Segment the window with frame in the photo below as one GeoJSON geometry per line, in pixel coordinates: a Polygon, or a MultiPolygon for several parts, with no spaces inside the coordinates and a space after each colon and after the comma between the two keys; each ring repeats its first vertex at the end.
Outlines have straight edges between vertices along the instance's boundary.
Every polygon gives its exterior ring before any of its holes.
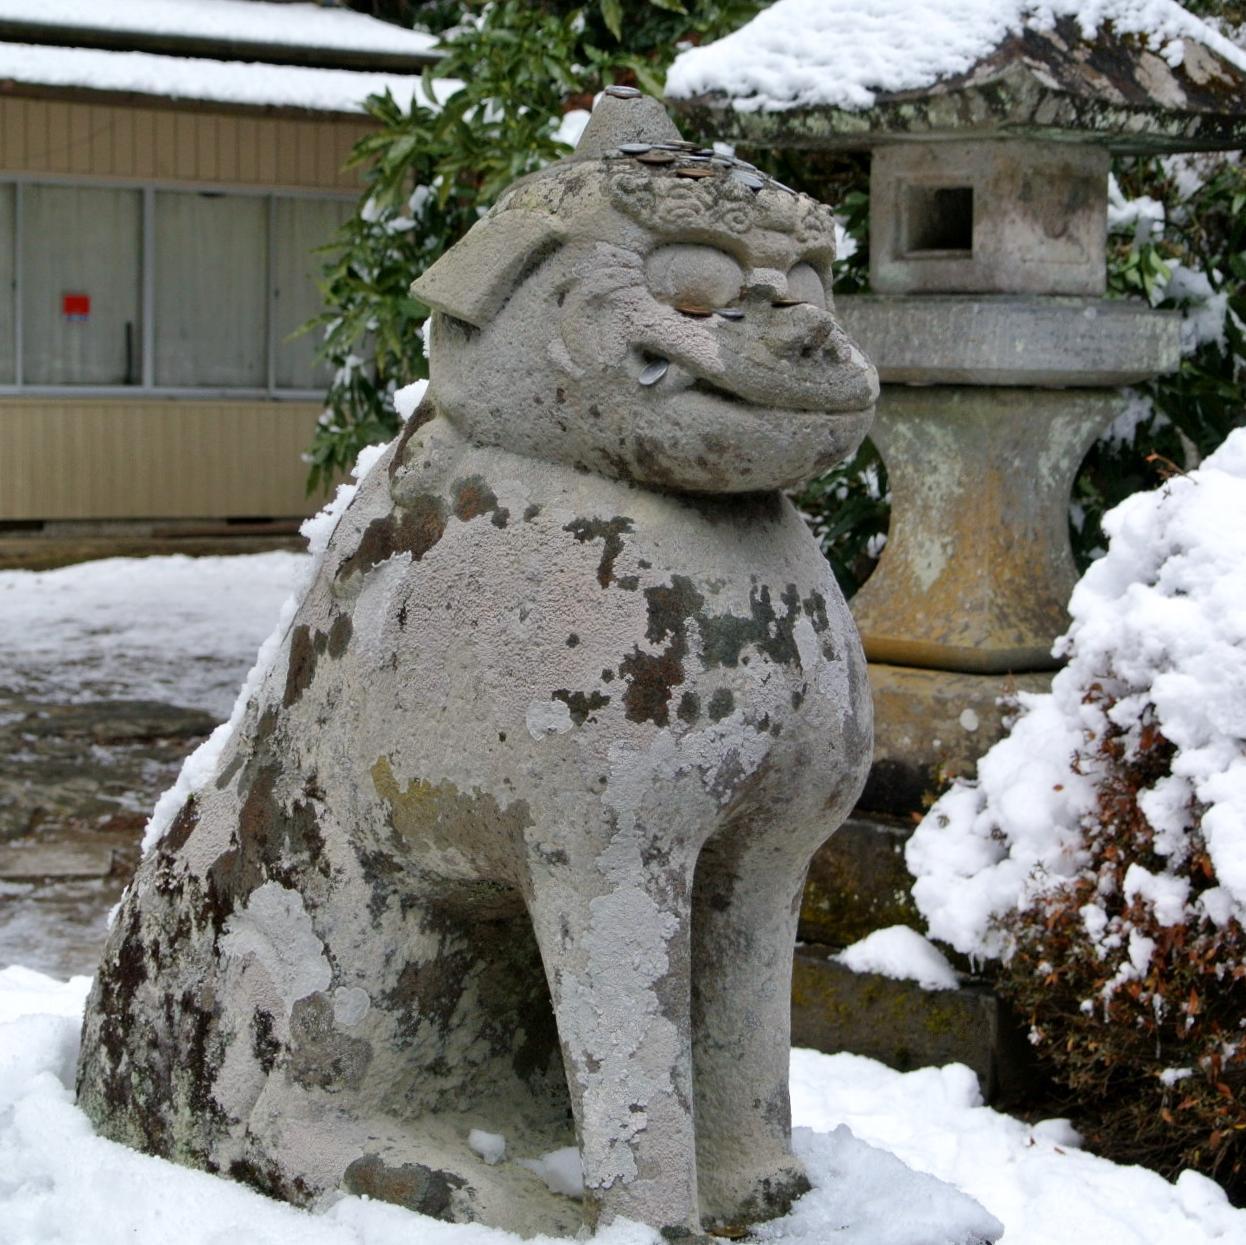
{"type": "Polygon", "coordinates": [[[324,391],[329,370],[315,358],[315,334],[291,335],[321,310],[318,248],[328,244],[353,207],[349,198],[207,190],[17,181],[0,184],[0,323],[12,331],[0,331],[0,387],[22,391],[60,388],[195,393],[244,393],[294,398],[324,391]]]}
{"type": "Polygon", "coordinates": [[[141,194],[138,190],[31,185],[22,190],[21,253],[22,380],[27,385],[125,385],[137,383],[141,375],[141,277],[142,213],[141,194]]]}

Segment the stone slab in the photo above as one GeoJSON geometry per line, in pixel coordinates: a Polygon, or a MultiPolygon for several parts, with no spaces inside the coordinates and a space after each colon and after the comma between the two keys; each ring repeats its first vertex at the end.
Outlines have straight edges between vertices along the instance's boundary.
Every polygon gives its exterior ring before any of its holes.
{"type": "Polygon", "coordinates": [[[993,675],[943,671],[870,662],[869,673],[875,708],[874,756],[870,776],[858,808],[901,817],[922,811],[956,777],[973,778],[977,761],[1003,734],[1017,692],[1048,692],[1052,675],[1045,672],[993,675]]]}
{"type": "Polygon", "coordinates": [[[904,862],[904,846],[912,830],[912,822],[853,816],[819,849],[811,864],[802,904],[799,936],[803,941],[846,946],[877,929],[903,923],[921,931],[924,927],[909,892],[913,880],[904,862]]]}
{"type": "Polygon", "coordinates": [[[0,967],[16,964],[60,978],[96,973],[107,934],[107,915],[120,899],[126,878],[115,875],[96,879],[64,879],[41,883],[0,881],[0,967]]]}
{"type": "Polygon", "coordinates": [[[883,383],[1057,387],[1078,386],[1092,387],[1130,384],[1175,370],[1180,362],[1180,314],[1158,311],[1137,303],[1097,299],[955,295],[854,295],[836,300],[846,327],[876,367],[883,383]]]}
{"type": "Polygon", "coordinates": [[[792,1044],[830,1053],[849,1052],[873,1058],[901,1071],[959,1061],[977,1072],[985,1101],[993,1103],[1015,1101],[1036,1084],[1036,1074],[1027,1043],[999,1000],[985,984],[972,981],[955,990],[927,991],[912,982],[852,971],[830,959],[833,949],[810,943],[797,948],[793,973],[792,1044]]]}
{"type": "Polygon", "coordinates": [[[159,794],[174,782],[185,756],[216,726],[213,716],[199,711],[147,701],[98,701],[81,704],[54,704],[6,697],[0,693],[0,841],[35,835],[46,841],[116,829],[138,836],[159,794]]]}
{"type": "Polygon", "coordinates": [[[117,858],[113,848],[107,841],[98,843],[50,844],[29,843],[15,846],[0,847],[0,880],[13,881],[44,879],[85,879],[106,877],[115,869],[117,858]]]}

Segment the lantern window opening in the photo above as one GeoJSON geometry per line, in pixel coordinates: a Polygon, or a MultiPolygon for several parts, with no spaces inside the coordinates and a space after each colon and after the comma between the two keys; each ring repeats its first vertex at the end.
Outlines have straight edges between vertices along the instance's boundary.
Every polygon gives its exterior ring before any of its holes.
{"type": "Polygon", "coordinates": [[[974,191],[971,185],[935,185],[924,183],[905,183],[901,189],[902,198],[901,225],[902,234],[900,252],[907,257],[917,258],[929,256],[971,256],[973,249],[974,221],[974,191]]]}

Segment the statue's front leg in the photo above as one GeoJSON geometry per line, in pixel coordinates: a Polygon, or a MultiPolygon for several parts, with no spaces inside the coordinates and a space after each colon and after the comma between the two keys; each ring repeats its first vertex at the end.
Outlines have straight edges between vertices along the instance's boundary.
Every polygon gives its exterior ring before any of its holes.
{"type": "Polygon", "coordinates": [[[801,836],[767,834],[767,827],[738,823],[725,828],[706,844],[696,873],[694,929],[693,1038],[701,1208],[707,1224],[738,1226],[782,1215],[809,1186],[801,1164],[791,1155],[789,1081],[791,982],[798,913],[810,856],[801,836]]]}
{"type": "Polygon", "coordinates": [[[581,832],[560,837],[567,850],[544,851],[532,865],[529,909],[551,989],[584,1171],[586,1220],[592,1228],[621,1217],[660,1227],[675,1241],[709,1241],[700,1234],[692,1096],[689,994],[691,890],[694,854],[675,847],[658,867],[612,868],[606,854],[592,856],[581,832]]]}

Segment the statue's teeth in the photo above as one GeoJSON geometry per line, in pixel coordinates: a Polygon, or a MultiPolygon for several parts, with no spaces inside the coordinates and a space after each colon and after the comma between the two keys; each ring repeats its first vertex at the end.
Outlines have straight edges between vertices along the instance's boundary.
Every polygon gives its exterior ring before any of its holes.
{"type": "Polygon", "coordinates": [[[637,379],[642,386],[650,386],[656,384],[667,372],[669,365],[669,361],[665,359],[658,359],[646,366],[637,379]]]}

